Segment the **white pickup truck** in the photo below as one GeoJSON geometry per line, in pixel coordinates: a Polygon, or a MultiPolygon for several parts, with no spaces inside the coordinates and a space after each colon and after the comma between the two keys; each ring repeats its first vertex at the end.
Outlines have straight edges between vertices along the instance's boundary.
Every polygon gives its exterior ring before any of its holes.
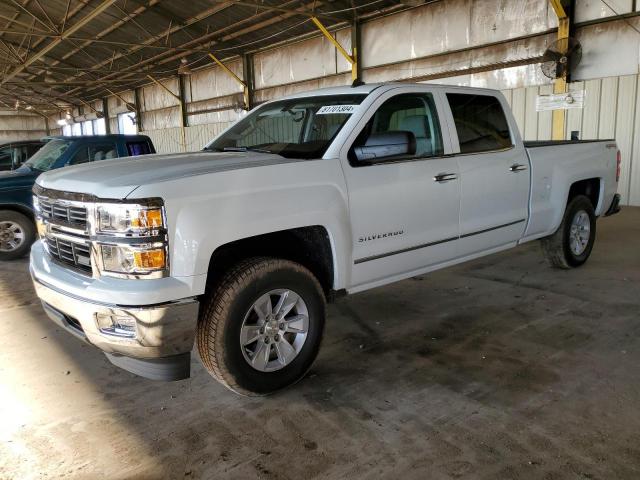
{"type": "Polygon", "coordinates": [[[614,140],[523,143],[503,95],[493,90],[417,84],[378,84],[326,89],[287,97],[259,106],[212,141],[203,152],[148,156],[73,167],[40,175],[34,190],[40,240],[32,247],[30,269],[37,292],[49,316],[68,331],[103,350],[114,364],[148,378],[174,380],[190,376],[190,355],[195,343],[206,370],[230,389],[248,395],[267,394],[302,379],[318,353],[324,328],[326,301],[340,294],[359,292],[541,239],[551,265],[563,268],[579,267],[590,255],[596,233],[596,218],[619,211],[616,191],[621,159],[614,140]]]}

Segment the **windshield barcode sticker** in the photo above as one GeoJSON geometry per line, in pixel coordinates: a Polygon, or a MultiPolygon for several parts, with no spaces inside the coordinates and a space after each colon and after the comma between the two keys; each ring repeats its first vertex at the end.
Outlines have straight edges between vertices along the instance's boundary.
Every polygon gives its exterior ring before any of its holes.
{"type": "Polygon", "coordinates": [[[322,106],[316,113],[316,115],[331,114],[351,114],[356,110],[357,105],[331,105],[327,106],[322,106]]]}

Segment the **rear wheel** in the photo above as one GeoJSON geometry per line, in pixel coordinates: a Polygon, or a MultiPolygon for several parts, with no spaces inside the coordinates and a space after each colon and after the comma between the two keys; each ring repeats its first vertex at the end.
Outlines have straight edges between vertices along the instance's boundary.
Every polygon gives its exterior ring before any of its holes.
{"type": "Polygon", "coordinates": [[[35,227],[32,220],[26,216],[18,212],[8,210],[0,211],[0,260],[11,260],[20,258],[27,254],[36,237],[35,227]]]}
{"type": "Polygon", "coordinates": [[[325,317],[325,301],[323,291],[314,275],[299,264],[286,260],[266,258],[254,258],[241,263],[231,270],[214,290],[204,305],[198,327],[197,346],[204,365],[211,375],[233,391],[246,395],[265,395],[299,381],[311,366],[318,352],[323,332],[325,317]]]}
{"type": "Polygon", "coordinates": [[[561,225],[553,235],[542,239],[542,245],[546,258],[553,267],[567,269],[578,267],[584,264],[590,256],[594,244],[596,233],[596,219],[592,203],[586,196],[580,195],[573,198],[567,206],[561,225]]]}

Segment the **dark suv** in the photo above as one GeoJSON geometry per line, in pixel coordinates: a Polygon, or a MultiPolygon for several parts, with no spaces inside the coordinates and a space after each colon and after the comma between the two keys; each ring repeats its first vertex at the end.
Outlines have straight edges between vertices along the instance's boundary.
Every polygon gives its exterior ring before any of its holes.
{"type": "Polygon", "coordinates": [[[10,171],[18,168],[40,149],[47,142],[44,140],[30,140],[26,141],[17,141],[8,143],[0,144],[0,171],[10,171]]]}
{"type": "Polygon", "coordinates": [[[156,153],[150,138],[142,135],[107,135],[67,137],[57,136],[44,138],[45,145],[20,167],[13,171],[0,173],[0,260],[8,260],[18,258],[26,254],[37,236],[33,218],[32,189],[37,177],[42,173],[49,170],[96,161],[106,161],[110,159],[156,153]]]}

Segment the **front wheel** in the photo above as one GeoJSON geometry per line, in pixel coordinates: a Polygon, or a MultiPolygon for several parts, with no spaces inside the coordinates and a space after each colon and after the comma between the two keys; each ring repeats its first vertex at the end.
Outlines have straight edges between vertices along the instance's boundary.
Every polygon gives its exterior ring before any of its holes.
{"type": "Polygon", "coordinates": [[[0,213],[0,260],[12,260],[20,258],[27,254],[36,237],[35,227],[33,221],[26,216],[18,212],[10,210],[2,210],[0,213]]]}
{"type": "Polygon", "coordinates": [[[594,244],[596,233],[596,219],[592,203],[586,196],[580,195],[573,198],[568,204],[561,225],[555,233],[541,240],[544,253],[551,266],[557,268],[568,269],[578,267],[584,264],[590,256],[594,244]]]}
{"type": "Polygon", "coordinates": [[[319,283],[312,273],[299,264],[286,260],[267,258],[254,258],[240,263],[228,273],[204,303],[198,327],[197,346],[204,365],[211,375],[230,389],[243,395],[264,395],[288,386],[300,380],[310,367],[318,353],[325,323],[325,298],[319,283]]]}

